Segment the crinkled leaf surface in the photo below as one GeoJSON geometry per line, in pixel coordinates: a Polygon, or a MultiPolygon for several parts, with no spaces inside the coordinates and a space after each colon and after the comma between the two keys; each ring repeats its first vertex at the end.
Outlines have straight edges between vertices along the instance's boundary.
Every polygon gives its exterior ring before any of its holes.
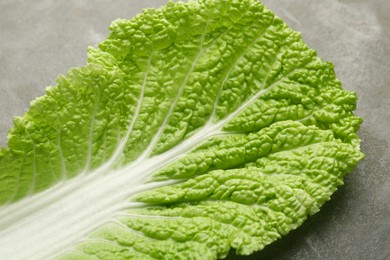
{"type": "Polygon", "coordinates": [[[310,215],[316,213],[320,207],[343,182],[344,175],[352,171],[363,156],[359,150],[359,137],[355,134],[362,120],[353,114],[356,104],[356,94],[343,90],[334,73],[333,65],[322,61],[301,39],[300,34],[290,29],[277,17],[256,0],[211,0],[185,3],[170,3],[159,9],[149,9],[131,20],[119,19],[112,23],[110,36],[96,48],[88,49],[88,65],[73,69],[57,79],[57,85],[47,89],[46,95],[32,102],[30,110],[22,117],[17,117],[9,134],[8,148],[0,150],[0,257],[4,259],[42,259],[47,258],[84,259],[212,259],[225,257],[231,248],[239,254],[251,254],[296,228],[310,215]]]}

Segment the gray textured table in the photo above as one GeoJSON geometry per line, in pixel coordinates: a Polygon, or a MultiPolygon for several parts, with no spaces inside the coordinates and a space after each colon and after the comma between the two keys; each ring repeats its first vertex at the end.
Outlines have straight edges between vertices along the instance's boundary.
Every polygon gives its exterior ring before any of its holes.
{"type": "MultiPolygon", "coordinates": [[[[312,217],[300,228],[262,251],[244,259],[390,259],[390,116],[390,2],[386,0],[367,1],[359,0],[327,0],[321,1],[307,0],[281,1],[263,0],[265,4],[295,29],[301,31],[305,40],[310,46],[318,51],[319,56],[334,63],[338,76],[346,89],[355,90],[359,97],[357,113],[365,119],[361,127],[362,149],[366,156],[355,172],[346,178],[345,185],[335,193],[332,200],[325,205],[319,213],[312,217]]],[[[85,1],[74,0],[66,1],[42,0],[31,1],[0,0],[0,145],[5,145],[7,131],[12,123],[12,116],[21,115],[27,110],[30,101],[44,93],[45,86],[53,85],[57,75],[65,73],[71,67],[80,66],[86,63],[86,48],[103,40],[107,36],[109,23],[116,18],[130,18],[146,7],[158,7],[167,1],[118,0],[114,1],[105,0],[85,1]]]]}

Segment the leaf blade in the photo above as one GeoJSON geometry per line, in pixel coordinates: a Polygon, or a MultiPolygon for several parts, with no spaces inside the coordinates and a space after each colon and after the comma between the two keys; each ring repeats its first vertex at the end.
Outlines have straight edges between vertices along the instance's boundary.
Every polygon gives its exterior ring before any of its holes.
{"type": "MultiPolygon", "coordinates": [[[[308,214],[314,214],[342,182],[342,177],[354,168],[363,155],[359,151],[359,137],[355,134],[362,120],[352,114],[356,104],[356,95],[342,89],[331,64],[321,61],[299,36],[258,2],[252,0],[227,2],[214,0],[185,3],[171,3],[160,9],[151,9],[131,20],[118,20],[111,25],[112,35],[96,49],[90,48],[88,65],[72,71],[57,80],[57,86],[47,90],[47,95],[35,101],[26,115],[15,120],[15,126],[10,132],[9,149],[3,149],[0,155],[0,203],[7,204],[0,209],[0,237],[10,245],[27,232],[37,235],[19,244],[21,256],[48,257],[72,248],[79,251],[64,257],[163,257],[224,257],[231,246],[240,254],[250,254],[300,225],[308,214]],[[220,221],[216,212],[226,208],[227,215],[235,215],[235,210],[252,215],[238,220],[220,221]],[[35,241],[44,241],[44,237],[52,237],[51,241],[33,245],[30,251],[22,250],[35,241]],[[179,218],[184,208],[196,217],[183,220],[179,218]],[[137,231],[137,239],[125,235],[125,227],[137,231]],[[261,226],[252,224],[257,214],[265,218],[261,226]],[[127,210],[134,216],[118,220],[117,215],[127,210]],[[175,214],[175,220],[165,220],[166,214],[175,214]],[[77,242],[86,236],[88,241],[76,247],[77,242]],[[193,225],[202,227],[192,237],[193,225]],[[122,234],[130,241],[117,241],[122,234]],[[110,224],[120,221],[119,229],[110,224]],[[56,223],[62,214],[68,217],[56,223]],[[258,235],[261,230],[268,230],[265,235],[258,235]],[[151,217],[158,210],[159,217],[151,217]],[[167,224],[172,233],[164,229],[167,224]],[[203,253],[199,255],[192,247],[203,253]],[[149,220],[137,218],[141,215],[149,220]]],[[[0,253],[11,257],[13,253],[0,248],[0,253]]]]}

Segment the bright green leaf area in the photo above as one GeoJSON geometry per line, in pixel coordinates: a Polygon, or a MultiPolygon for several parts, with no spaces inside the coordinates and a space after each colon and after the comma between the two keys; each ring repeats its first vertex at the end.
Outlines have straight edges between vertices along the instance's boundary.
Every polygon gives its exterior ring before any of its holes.
{"type": "MultiPolygon", "coordinates": [[[[99,194],[92,184],[94,179],[106,178],[105,186],[112,188],[110,194],[100,194],[111,205],[128,204],[105,215],[97,222],[90,217],[99,211],[100,200],[90,201],[91,207],[80,207],[47,225],[58,226],[53,236],[66,230],[73,234],[85,234],[82,239],[69,235],[55,243],[58,248],[49,246],[50,234],[30,253],[22,254],[28,258],[58,257],[65,259],[208,259],[225,258],[231,248],[238,254],[247,255],[259,250],[301,225],[308,216],[317,212],[363,157],[359,147],[360,140],[356,133],[362,120],[353,114],[356,107],[356,94],[342,89],[331,63],[324,62],[302,41],[301,36],[256,0],[201,0],[168,4],[158,9],[147,9],[131,20],[119,19],[111,24],[109,37],[97,47],[88,49],[88,65],[71,69],[66,76],[59,76],[56,86],[47,88],[46,95],[33,101],[29,111],[22,117],[17,117],[9,134],[8,147],[0,150],[0,212],[0,216],[22,212],[18,205],[29,204],[28,214],[0,222],[0,242],[21,227],[18,221],[34,215],[34,205],[40,201],[43,206],[36,206],[37,213],[47,207],[47,217],[62,208],[50,209],[58,199],[72,194],[89,205],[85,190],[90,186],[92,195],[99,194]],[[61,219],[74,219],[73,225],[61,227],[61,219]],[[116,197],[116,192],[125,192],[125,197],[116,197]],[[44,204],[41,198],[39,194],[48,200],[44,204]]],[[[0,255],[17,258],[20,252],[10,252],[0,245],[0,255]]]]}

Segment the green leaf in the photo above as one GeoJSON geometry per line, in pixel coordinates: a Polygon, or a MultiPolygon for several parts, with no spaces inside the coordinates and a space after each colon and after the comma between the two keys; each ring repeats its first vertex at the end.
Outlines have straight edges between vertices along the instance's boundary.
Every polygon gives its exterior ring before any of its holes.
{"type": "Polygon", "coordinates": [[[148,9],[131,20],[118,19],[112,23],[110,36],[96,48],[88,48],[88,64],[84,67],[71,69],[66,76],[59,76],[56,86],[47,88],[46,95],[32,102],[30,109],[24,116],[15,118],[14,126],[9,132],[8,146],[0,152],[0,259],[36,259],[51,258],[76,259],[212,259],[225,257],[231,248],[241,255],[251,254],[301,225],[308,215],[315,214],[363,157],[359,147],[360,140],[356,133],[362,120],[353,114],[356,104],[356,94],[342,89],[331,63],[324,62],[302,41],[301,36],[256,0],[206,0],[170,3],[159,9],[148,9]]]}

